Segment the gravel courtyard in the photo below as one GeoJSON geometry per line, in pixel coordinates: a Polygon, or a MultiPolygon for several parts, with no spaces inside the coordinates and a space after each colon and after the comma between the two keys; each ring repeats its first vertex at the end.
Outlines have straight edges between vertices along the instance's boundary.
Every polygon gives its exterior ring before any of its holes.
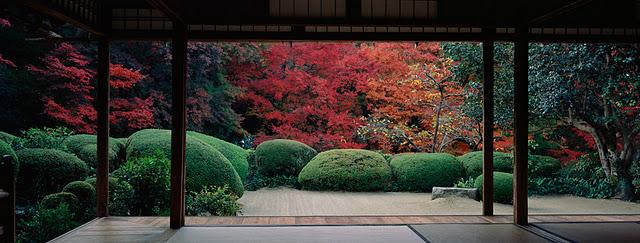
{"type": "MultiPolygon", "coordinates": [[[[244,216],[301,216],[362,215],[478,215],[481,211],[481,202],[462,198],[448,198],[431,200],[431,193],[383,192],[349,192],[307,191],[288,188],[282,188],[268,189],[264,188],[257,191],[245,191],[244,196],[238,201],[243,205],[242,212],[244,216]]],[[[616,200],[598,199],[591,199],[572,196],[559,195],[555,196],[529,197],[529,214],[640,214],[640,204],[616,200]]],[[[496,214],[512,214],[512,205],[499,204],[494,205],[496,214]]]]}

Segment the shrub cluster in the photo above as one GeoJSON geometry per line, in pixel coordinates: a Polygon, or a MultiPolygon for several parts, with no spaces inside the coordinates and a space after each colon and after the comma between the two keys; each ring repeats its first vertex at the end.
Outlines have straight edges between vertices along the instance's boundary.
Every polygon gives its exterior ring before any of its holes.
{"type": "MultiPolygon", "coordinates": [[[[229,185],[230,190],[239,196],[243,196],[243,185],[239,176],[227,158],[216,149],[198,139],[191,136],[187,136],[186,143],[186,187],[187,191],[199,191],[208,186],[218,186],[229,185]]],[[[153,156],[159,153],[168,159],[171,153],[171,132],[168,130],[147,129],[134,133],[129,137],[127,149],[127,159],[132,159],[144,157],[153,156]]]]}
{"type": "Polygon", "coordinates": [[[307,145],[296,141],[283,139],[276,139],[274,140],[266,141],[257,146],[255,153],[255,157],[258,171],[263,175],[269,176],[282,175],[288,175],[297,176],[305,165],[318,153],[315,150],[307,145]]]}
{"type": "MultiPolygon", "coordinates": [[[[476,152],[471,152],[458,157],[464,166],[466,177],[472,177],[474,178],[482,174],[483,156],[483,151],[474,151],[476,152]]],[[[494,156],[493,160],[494,166],[494,171],[509,173],[512,173],[513,167],[513,158],[511,154],[499,152],[494,152],[494,156]]]]}
{"type": "Polygon", "coordinates": [[[48,194],[61,191],[64,186],[70,182],[83,179],[86,177],[88,169],[87,165],[73,154],[53,149],[23,149],[16,152],[18,158],[21,162],[21,168],[18,175],[17,192],[17,196],[21,199],[29,201],[33,201],[38,200],[48,194]]]}
{"type": "MultiPolygon", "coordinates": [[[[508,173],[500,172],[493,172],[494,182],[494,201],[500,203],[511,204],[513,200],[513,178],[512,174],[508,173]]],[[[480,195],[482,195],[482,190],[483,178],[482,174],[475,179],[475,187],[480,191],[480,195]]]]}
{"type": "Polygon", "coordinates": [[[27,130],[22,133],[22,136],[15,141],[15,145],[18,149],[31,148],[41,148],[50,149],[65,150],[65,146],[63,144],[64,139],[72,134],[72,132],[70,129],[62,127],[54,128],[45,128],[40,129],[36,128],[32,128],[27,130]]]}
{"type": "Polygon", "coordinates": [[[239,146],[211,136],[196,132],[187,132],[188,135],[198,139],[211,146],[217,150],[225,156],[231,163],[243,182],[247,182],[246,181],[248,174],[248,166],[249,168],[248,158],[249,152],[239,146]]]}
{"type": "Polygon", "coordinates": [[[71,211],[66,203],[61,203],[51,209],[40,204],[33,208],[27,211],[28,217],[19,221],[18,224],[18,242],[46,242],[77,227],[81,224],[75,220],[75,214],[71,211]]]}
{"type": "Polygon", "coordinates": [[[112,174],[114,177],[126,182],[133,188],[134,193],[130,208],[133,215],[157,215],[169,207],[170,177],[169,161],[161,155],[153,157],[142,157],[130,160],[112,174]]]}
{"type": "MultiPolygon", "coordinates": [[[[110,215],[119,216],[127,216],[131,215],[130,211],[131,203],[135,200],[133,187],[125,181],[114,177],[108,177],[109,189],[109,200],[108,207],[110,215]]],[[[90,178],[84,181],[90,183],[95,189],[96,183],[96,178],[90,178]]]]}
{"type": "MultiPolygon", "coordinates": [[[[96,135],[84,134],[78,134],[76,135],[72,135],[64,139],[63,144],[67,150],[73,153],[86,163],[91,168],[97,168],[97,139],[96,135]]],[[[109,164],[111,172],[118,168],[126,156],[125,145],[120,140],[113,138],[109,138],[109,164]]]]}
{"type": "Polygon", "coordinates": [[[199,192],[192,192],[186,199],[186,211],[187,215],[200,216],[236,216],[237,213],[240,213],[241,205],[236,201],[239,199],[236,195],[229,191],[229,187],[225,185],[221,187],[215,187],[205,188],[199,192]]]}
{"type": "Polygon", "coordinates": [[[354,149],[336,149],[320,153],[311,160],[301,171],[298,178],[302,188],[313,190],[332,190],[355,191],[381,191],[387,189],[391,182],[391,169],[382,155],[373,151],[354,149]]]}
{"type": "Polygon", "coordinates": [[[444,153],[408,153],[406,154],[398,154],[391,159],[390,165],[396,180],[395,188],[401,191],[411,191],[430,192],[433,187],[441,186],[451,186],[463,177],[463,168],[461,163],[452,155],[444,153]]]}

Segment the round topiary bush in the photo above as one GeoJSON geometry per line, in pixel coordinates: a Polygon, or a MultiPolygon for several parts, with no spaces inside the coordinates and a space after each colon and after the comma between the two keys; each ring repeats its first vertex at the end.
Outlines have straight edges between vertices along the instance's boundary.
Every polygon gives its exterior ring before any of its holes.
{"type": "MultiPolygon", "coordinates": [[[[97,148],[96,144],[89,144],[81,147],[79,151],[75,155],[82,160],[91,168],[97,168],[97,148]]],[[[109,149],[109,171],[112,172],[121,166],[121,161],[118,157],[115,151],[109,149]]]]}
{"type": "MultiPolygon", "coordinates": [[[[117,216],[127,216],[131,215],[130,212],[134,198],[134,191],[131,185],[125,181],[119,179],[114,177],[109,177],[109,214],[117,216]]],[[[90,178],[84,181],[92,185],[95,189],[96,183],[96,178],[90,178]]]]}
{"type": "Polygon", "coordinates": [[[528,161],[528,169],[530,178],[544,177],[552,177],[555,173],[561,169],[561,164],[559,160],[549,156],[535,155],[530,155],[528,161]]]}
{"type": "MultiPolygon", "coordinates": [[[[186,191],[199,191],[208,186],[221,186],[228,185],[231,191],[240,197],[243,195],[243,184],[238,174],[226,157],[213,147],[191,136],[187,136],[186,143],[186,191]]],[[[171,153],[171,132],[168,130],[146,129],[135,133],[129,138],[127,149],[127,158],[132,159],[153,156],[160,153],[169,158],[171,153]]]]}
{"type": "Polygon", "coordinates": [[[400,154],[393,157],[390,163],[391,168],[395,177],[397,189],[401,191],[413,191],[430,192],[432,188],[437,186],[444,187],[448,187],[454,185],[459,179],[463,177],[463,168],[461,163],[452,155],[444,153],[408,153],[406,154],[400,154]]]}
{"type": "Polygon", "coordinates": [[[17,195],[19,199],[30,201],[38,200],[48,194],[61,191],[64,186],[70,182],[85,178],[87,174],[88,168],[86,164],[74,155],[69,153],[53,149],[23,149],[16,152],[21,164],[17,180],[17,195]]]}
{"type": "MultiPolygon", "coordinates": [[[[77,134],[66,137],[63,141],[63,145],[71,152],[75,154],[79,152],[81,149],[87,145],[97,145],[97,136],[89,134],[77,134]]],[[[123,143],[119,139],[113,138],[109,138],[109,146],[113,151],[117,153],[125,147],[123,143]]]]}
{"type": "MultiPolygon", "coordinates": [[[[89,134],[78,134],[76,135],[72,135],[64,139],[63,144],[69,151],[77,156],[85,162],[89,166],[96,169],[97,161],[97,136],[89,134]]],[[[123,161],[125,157],[125,145],[119,139],[109,138],[109,153],[110,171],[116,170],[123,161]]]]}
{"type": "Polygon", "coordinates": [[[269,176],[284,175],[291,175],[295,176],[299,174],[301,169],[318,153],[315,150],[307,145],[293,140],[279,139],[274,140],[266,141],[258,145],[255,152],[255,157],[258,171],[263,175],[269,176]]]}
{"type": "Polygon", "coordinates": [[[0,140],[0,158],[1,158],[6,155],[10,156],[13,162],[14,175],[17,176],[17,175],[19,171],[20,164],[18,158],[16,154],[10,145],[6,142],[2,140],[0,140]]]}
{"type": "Polygon", "coordinates": [[[96,195],[96,191],[94,187],[90,184],[86,182],[82,181],[75,181],[68,184],[63,188],[62,192],[68,192],[74,194],[80,201],[81,205],[93,205],[95,201],[96,195]]]}
{"type": "Polygon", "coordinates": [[[71,212],[77,212],[80,208],[80,202],[78,198],[74,194],[67,192],[59,192],[57,193],[49,194],[42,199],[41,204],[46,208],[50,209],[57,208],[60,204],[64,203],[68,205],[71,212]]]}
{"type": "Polygon", "coordinates": [[[306,189],[317,190],[371,191],[378,191],[385,190],[389,185],[391,181],[391,169],[381,154],[371,151],[355,149],[337,149],[323,152],[314,157],[302,170],[299,175],[298,179],[302,187],[306,189]]]}
{"type": "Polygon", "coordinates": [[[244,149],[236,145],[217,138],[215,137],[196,132],[188,132],[187,134],[202,141],[207,144],[210,145],[224,155],[231,163],[243,182],[246,182],[248,171],[249,164],[248,161],[248,152],[244,149]]]}
{"type": "MultiPolygon", "coordinates": [[[[457,157],[463,164],[466,173],[465,178],[474,178],[482,174],[483,156],[483,151],[474,151],[461,156],[457,157]]],[[[513,169],[513,158],[511,154],[499,152],[494,152],[494,156],[493,160],[494,164],[494,171],[502,172],[511,173],[513,169]]]]}
{"type": "MultiPolygon", "coordinates": [[[[494,201],[500,203],[507,204],[511,204],[513,200],[513,178],[512,174],[508,173],[500,172],[493,172],[494,180],[494,201]]],[[[475,183],[475,187],[480,191],[479,195],[482,195],[483,176],[481,175],[476,178],[475,183]]]]}

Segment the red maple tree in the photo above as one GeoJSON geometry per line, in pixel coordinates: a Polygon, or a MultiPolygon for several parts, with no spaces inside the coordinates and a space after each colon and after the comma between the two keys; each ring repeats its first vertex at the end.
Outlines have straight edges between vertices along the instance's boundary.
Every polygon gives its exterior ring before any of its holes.
{"type": "MultiPolygon", "coordinates": [[[[91,59],[82,53],[74,46],[68,43],[61,43],[41,59],[42,63],[40,66],[28,65],[28,69],[40,80],[49,84],[47,90],[43,92],[44,114],[68,126],[78,133],[94,133],[97,114],[93,104],[96,72],[91,67],[91,59]]],[[[138,129],[152,126],[154,122],[152,109],[153,105],[152,99],[130,98],[116,98],[111,101],[111,106],[110,118],[113,129],[127,128],[138,129]]],[[[110,64],[110,86],[117,92],[123,92],[133,87],[145,77],[140,72],[126,68],[119,64],[110,64]]]]}
{"type": "Polygon", "coordinates": [[[237,85],[244,88],[245,92],[238,102],[249,104],[249,113],[258,117],[264,124],[256,137],[256,144],[269,139],[278,138],[295,139],[321,150],[333,148],[360,148],[366,145],[355,140],[355,130],[362,125],[360,118],[362,112],[357,99],[367,91],[367,80],[373,77],[379,67],[376,62],[372,61],[361,48],[354,44],[328,43],[284,43],[270,45],[262,50],[263,61],[257,62],[245,62],[241,69],[228,68],[236,79],[232,81],[237,85]]]}

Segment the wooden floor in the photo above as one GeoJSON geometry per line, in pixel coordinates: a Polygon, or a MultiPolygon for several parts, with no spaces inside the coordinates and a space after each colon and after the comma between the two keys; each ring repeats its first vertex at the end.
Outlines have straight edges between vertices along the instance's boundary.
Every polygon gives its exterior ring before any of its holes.
{"type": "MultiPolygon", "coordinates": [[[[270,226],[323,225],[399,225],[422,224],[442,224],[465,223],[476,224],[481,223],[509,223],[513,222],[512,216],[354,216],[313,216],[309,217],[187,217],[186,222],[187,226],[270,226]]],[[[54,240],[54,242],[163,242],[170,238],[177,231],[169,229],[169,217],[107,217],[96,219],[54,240]]],[[[553,222],[640,222],[640,215],[545,215],[543,216],[529,216],[530,223],[553,222]]]]}

